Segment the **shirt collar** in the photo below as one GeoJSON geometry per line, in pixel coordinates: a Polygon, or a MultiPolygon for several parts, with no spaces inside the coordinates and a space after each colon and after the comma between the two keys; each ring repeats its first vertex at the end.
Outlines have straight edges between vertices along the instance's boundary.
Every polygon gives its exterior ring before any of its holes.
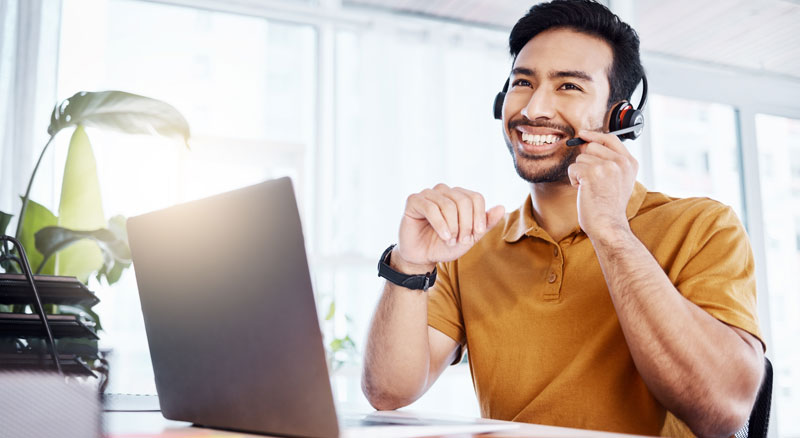
{"type": "MultiPolygon", "coordinates": [[[[533,215],[531,195],[529,194],[520,208],[510,213],[503,230],[503,237],[506,242],[512,243],[518,241],[525,235],[536,236],[541,234],[543,238],[547,234],[540,228],[533,215]]],[[[647,189],[642,184],[637,181],[634,186],[633,191],[626,208],[626,216],[629,221],[635,217],[641,206],[647,193],[647,189]]]]}

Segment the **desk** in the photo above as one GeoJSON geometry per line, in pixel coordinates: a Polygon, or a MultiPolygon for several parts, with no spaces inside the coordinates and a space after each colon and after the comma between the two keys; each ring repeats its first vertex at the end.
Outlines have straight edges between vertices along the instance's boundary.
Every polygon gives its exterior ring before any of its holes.
{"type": "MultiPolygon", "coordinates": [[[[190,423],[167,420],[158,412],[112,412],[104,414],[105,433],[107,438],[188,438],[192,437],[205,438],[228,438],[241,437],[264,438],[264,436],[216,430],[212,429],[192,427],[190,423]]],[[[475,435],[447,435],[448,438],[468,438],[472,437],[489,438],[575,438],[579,437],[600,438],[632,438],[636,435],[619,434],[523,423],[517,423],[521,426],[514,430],[475,435]]]]}

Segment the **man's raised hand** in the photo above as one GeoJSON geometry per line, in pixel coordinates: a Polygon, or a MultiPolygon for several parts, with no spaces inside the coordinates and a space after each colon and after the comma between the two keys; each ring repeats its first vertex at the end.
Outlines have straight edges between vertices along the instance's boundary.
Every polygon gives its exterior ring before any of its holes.
{"type": "Polygon", "coordinates": [[[457,187],[452,188],[444,184],[438,184],[432,189],[427,189],[408,197],[403,218],[400,225],[398,246],[393,250],[392,264],[407,274],[417,274],[431,271],[437,262],[444,262],[454,260],[464,254],[484,235],[500,221],[504,214],[504,208],[498,205],[486,211],[484,197],[476,192],[457,187]]]}

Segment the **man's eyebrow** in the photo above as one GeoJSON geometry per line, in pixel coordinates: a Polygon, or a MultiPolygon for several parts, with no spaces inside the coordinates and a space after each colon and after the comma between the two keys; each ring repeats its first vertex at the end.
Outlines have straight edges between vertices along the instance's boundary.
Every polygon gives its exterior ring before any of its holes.
{"type": "Polygon", "coordinates": [[[513,75],[536,76],[534,70],[528,68],[522,67],[515,67],[511,72],[512,76],[513,75]]]}
{"type": "MultiPolygon", "coordinates": [[[[586,72],[578,70],[565,70],[563,71],[553,71],[548,73],[548,77],[551,79],[564,78],[574,78],[583,80],[589,82],[593,82],[593,78],[586,72]]],[[[537,72],[535,70],[523,67],[517,67],[512,70],[511,75],[516,76],[521,75],[535,77],[537,72]]]]}
{"type": "Polygon", "coordinates": [[[592,82],[593,80],[591,76],[585,72],[576,70],[570,70],[566,71],[558,71],[550,72],[548,75],[550,79],[565,78],[574,78],[581,79],[588,82],[592,82]]]}

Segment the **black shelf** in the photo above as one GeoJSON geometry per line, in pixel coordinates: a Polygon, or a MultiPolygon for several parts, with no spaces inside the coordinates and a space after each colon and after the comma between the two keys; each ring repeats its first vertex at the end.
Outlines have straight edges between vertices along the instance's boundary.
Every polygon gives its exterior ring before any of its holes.
{"type": "MultiPolygon", "coordinates": [[[[54,369],[52,354],[46,354],[40,355],[36,354],[14,353],[0,353],[0,370],[8,371],[11,370],[41,370],[46,371],[54,369]]],[[[77,355],[59,354],[59,359],[62,369],[65,374],[96,377],[95,374],[87,364],[77,355]]]]}
{"type": "Polygon", "coordinates": [[[0,261],[7,270],[12,261],[22,273],[0,273],[0,304],[11,305],[14,311],[29,306],[34,313],[0,312],[0,369],[56,370],[62,374],[84,375],[97,377],[84,360],[101,359],[97,347],[98,337],[91,322],[82,320],[80,316],[69,314],[46,314],[44,305],[78,306],[88,310],[99,302],[98,298],[74,277],[33,275],[23,247],[15,237],[0,235],[1,248],[0,261]]]}
{"type": "MultiPolygon", "coordinates": [[[[0,312],[0,337],[18,337],[27,338],[32,337],[37,338],[42,335],[42,325],[41,318],[37,315],[33,314],[11,313],[0,312]]],[[[80,320],[79,316],[73,315],[47,315],[47,320],[52,330],[53,338],[78,338],[99,339],[95,332],[80,320]]]]}
{"type": "MultiPolygon", "coordinates": [[[[84,285],[74,277],[35,275],[33,277],[43,304],[73,304],[91,307],[99,303],[99,299],[84,285]]],[[[29,283],[25,275],[19,274],[0,273],[0,304],[31,304],[31,292],[29,283]]]]}

